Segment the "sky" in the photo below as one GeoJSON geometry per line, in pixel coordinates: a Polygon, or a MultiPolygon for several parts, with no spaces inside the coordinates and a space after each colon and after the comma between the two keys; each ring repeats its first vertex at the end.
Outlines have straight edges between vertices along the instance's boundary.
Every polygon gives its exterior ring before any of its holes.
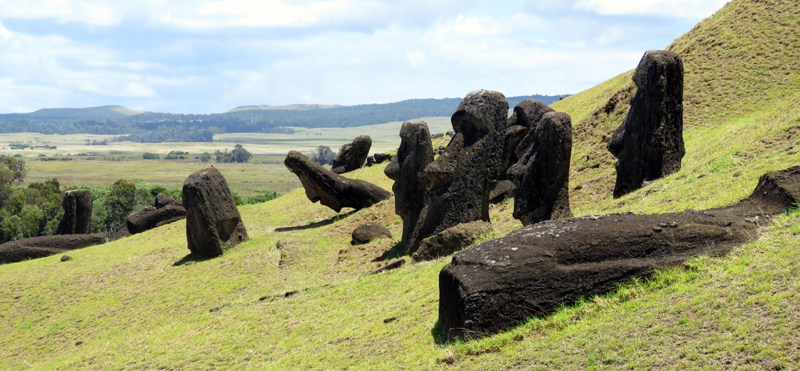
{"type": "Polygon", "coordinates": [[[242,105],[311,103],[348,105],[395,102],[415,98],[459,98],[476,89],[498,90],[507,96],[575,94],[635,67],[645,51],[666,48],[672,41],[721,8],[727,0],[302,0],[0,0],[0,113],[30,112],[43,108],[122,105],[135,110],[178,113],[219,113],[242,105]]]}

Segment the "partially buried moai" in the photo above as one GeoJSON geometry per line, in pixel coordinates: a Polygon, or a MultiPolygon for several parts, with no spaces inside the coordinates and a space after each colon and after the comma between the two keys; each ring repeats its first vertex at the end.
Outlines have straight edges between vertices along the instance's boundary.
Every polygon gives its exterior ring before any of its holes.
{"type": "Polygon", "coordinates": [[[434,159],[434,151],[428,126],[425,121],[406,121],[402,126],[400,131],[401,143],[396,156],[392,157],[391,161],[384,171],[388,178],[395,180],[392,190],[395,196],[395,212],[403,219],[403,234],[401,244],[402,251],[416,252],[420,242],[418,235],[426,203],[425,195],[430,186],[430,182],[424,174],[424,170],[434,159]]]}
{"type": "Polygon", "coordinates": [[[182,203],[186,210],[186,231],[188,247],[192,254],[203,257],[214,257],[222,255],[224,245],[233,246],[249,239],[248,235],[231,192],[224,177],[215,167],[208,167],[194,173],[187,178],[182,188],[182,203]]]}
{"type": "Polygon", "coordinates": [[[644,182],[654,180],[679,171],[685,151],[682,133],[683,125],[683,82],[684,72],[682,60],[676,53],[668,51],[646,51],[632,77],[637,89],[626,118],[613,135],[607,146],[608,150],[619,160],[616,166],[617,176],[613,196],[617,198],[641,188],[644,182]]]}
{"type": "Polygon", "coordinates": [[[569,174],[572,144],[572,128],[570,116],[563,112],[549,112],[544,114],[533,132],[533,140],[529,149],[508,171],[508,175],[517,185],[514,194],[515,202],[513,216],[521,221],[524,226],[546,220],[566,218],[572,217],[569,202],[569,174]]]}
{"type": "Polygon", "coordinates": [[[432,182],[430,190],[426,193],[426,205],[425,220],[420,228],[419,239],[424,239],[459,224],[478,220],[489,221],[489,195],[504,170],[504,154],[505,130],[508,113],[508,104],[503,94],[495,91],[482,90],[469,93],[462,101],[450,120],[456,133],[442,154],[425,168],[424,175],[432,182]]]}

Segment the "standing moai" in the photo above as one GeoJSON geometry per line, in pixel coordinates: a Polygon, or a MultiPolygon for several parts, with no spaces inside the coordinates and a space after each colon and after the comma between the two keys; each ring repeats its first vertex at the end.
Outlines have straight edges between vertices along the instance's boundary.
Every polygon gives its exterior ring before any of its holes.
{"type": "Polygon", "coordinates": [[[214,257],[222,255],[224,245],[233,246],[249,239],[248,235],[231,192],[224,177],[215,167],[208,167],[191,174],[185,181],[182,191],[182,203],[186,211],[186,231],[188,247],[192,254],[203,257],[214,257]]]}
{"type": "Polygon", "coordinates": [[[384,173],[391,179],[395,180],[392,190],[395,196],[395,212],[403,219],[403,232],[401,244],[401,249],[406,252],[412,253],[417,250],[420,242],[418,235],[425,208],[425,196],[430,186],[430,182],[424,175],[424,170],[434,159],[434,151],[428,126],[425,121],[405,121],[400,130],[401,143],[396,156],[392,157],[390,164],[385,168],[384,173]]]}
{"type": "Polygon", "coordinates": [[[424,173],[433,184],[426,195],[427,208],[418,238],[421,240],[459,224],[480,220],[489,221],[489,205],[490,193],[505,170],[504,161],[505,130],[508,113],[508,103],[502,93],[491,91],[482,90],[469,93],[462,101],[450,120],[456,133],[443,153],[425,168],[424,173]]]}
{"type": "Polygon", "coordinates": [[[62,203],[64,213],[53,235],[88,234],[91,232],[91,220],[93,204],[93,199],[90,190],[86,189],[72,190],[66,191],[62,203]]]}
{"type": "Polygon", "coordinates": [[[508,175],[517,185],[514,194],[515,201],[513,215],[525,225],[537,223],[545,220],[567,218],[572,217],[569,202],[569,174],[572,144],[572,128],[570,115],[562,112],[549,112],[544,114],[533,132],[533,140],[529,149],[508,171],[508,175]]]}
{"type": "Polygon", "coordinates": [[[676,53],[668,51],[646,51],[632,77],[637,89],[626,118],[613,135],[607,146],[608,150],[619,160],[616,166],[617,176],[613,197],[617,198],[641,188],[643,182],[657,179],[679,171],[685,151],[682,132],[683,128],[683,82],[684,72],[682,60],[676,53]]]}

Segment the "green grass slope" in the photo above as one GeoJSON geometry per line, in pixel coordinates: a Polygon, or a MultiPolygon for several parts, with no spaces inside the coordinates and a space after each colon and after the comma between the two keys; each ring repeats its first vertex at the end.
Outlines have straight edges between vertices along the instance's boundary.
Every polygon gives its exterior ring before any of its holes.
{"type": "MultiPolygon", "coordinates": [[[[239,208],[252,240],[226,251],[222,257],[186,264],[185,223],[179,222],[121,240],[68,253],[74,260],[60,263],[59,256],[0,266],[0,370],[215,369],[487,370],[494,369],[796,369],[800,364],[800,264],[796,258],[800,225],[800,211],[782,215],[761,230],[760,237],[725,257],[705,257],[625,286],[609,295],[588,300],[543,319],[533,319],[513,330],[468,343],[440,344],[434,328],[438,312],[438,274],[449,258],[407,265],[398,270],[371,276],[363,275],[394,260],[391,249],[400,239],[401,223],[390,200],[357,212],[336,213],[307,201],[301,189],[267,203],[239,208]],[[349,246],[349,232],[364,221],[386,224],[395,236],[359,247],[349,246]]],[[[672,44],[683,55],[686,69],[686,154],[681,171],[622,198],[612,200],[613,165],[604,149],[603,137],[620,123],[633,92],[629,72],[553,106],[572,115],[575,127],[572,185],[573,210],[578,215],[623,211],[661,212],[728,204],[749,194],[761,173],[798,164],[800,97],[797,87],[797,50],[782,46],[797,44],[797,4],[735,0],[672,44]],[[717,65],[716,55],[736,56],[737,62],[717,65]],[[768,68],[779,58],[786,67],[768,68]],[[743,50],[727,50],[742,40],[743,50]],[[737,43],[717,45],[708,38],[737,43]],[[765,50],[745,48],[753,43],[765,50]],[[770,58],[755,59],[761,53],[770,58]]],[[[520,225],[510,217],[511,201],[490,210],[497,233],[504,234],[520,225]]],[[[389,189],[392,182],[383,175],[381,165],[350,174],[389,189]]]]}

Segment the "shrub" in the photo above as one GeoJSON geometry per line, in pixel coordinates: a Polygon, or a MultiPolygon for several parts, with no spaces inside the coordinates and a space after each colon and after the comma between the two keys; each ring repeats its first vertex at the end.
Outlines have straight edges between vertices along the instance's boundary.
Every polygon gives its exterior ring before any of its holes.
{"type": "Polygon", "coordinates": [[[143,159],[160,159],[160,157],[158,154],[154,153],[145,152],[142,156],[143,159]]]}

